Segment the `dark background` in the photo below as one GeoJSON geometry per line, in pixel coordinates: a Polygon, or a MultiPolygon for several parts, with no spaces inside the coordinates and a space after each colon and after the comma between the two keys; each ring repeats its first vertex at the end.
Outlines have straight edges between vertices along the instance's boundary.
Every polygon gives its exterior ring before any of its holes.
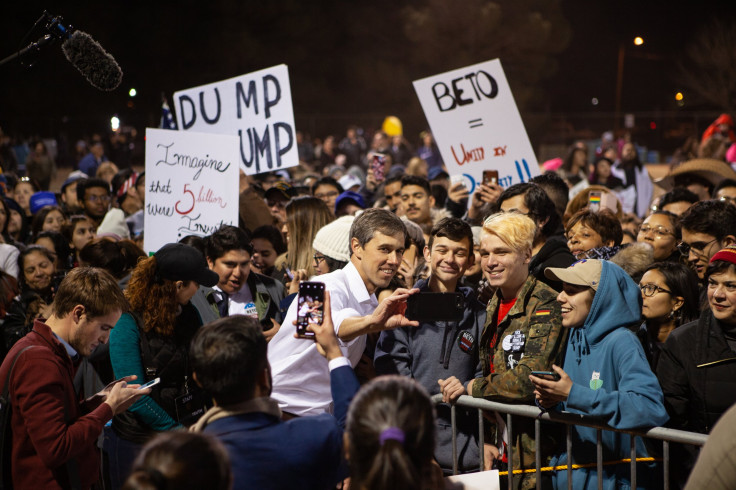
{"type": "MultiPolygon", "coordinates": [[[[8,134],[81,137],[108,130],[110,117],[117,114],[124,125],[158,127],[162,95],[239,75],[285,62],[289,66],[297,128],[321,138],[329,133],[342,134],[348,123],[357,123],[369,129],[379,126],[386,115],[396,115],[404,121],[405,134],[413,143],[426,123],[410,81],[497,57],[501,60],[533,143],[566,143],[582,134],[600,135],[599,130],[613,127],[619,47],[625,46],[622,111],[636,113],[639,138],[651,137],[650,121],[661,121],[656,141],[665,146],[664,123],[671,120],[673,128],[703,131],[714,111],[730,110],[736,103],[736,86],[697,89],[689,86],[685,74],[696,75],[695,86],[707,73],[736,70],[736,64],[718,57],[698,39],[718,31],[712,23],[719,20],[726,31],[736,25],[736,2],[597,1],[511,0],[484,1],[414,0],[403,2],[376,0],[370,2],[273,0],[267,2],[217,1],[94,2],[83,0],[67,5],[45,2],[5,2],[0,23],[0,58],[12,54],[44,8],[92,36],[117,60],[124,72],[123,84],[113,92],[102,92],[90,86],[65,59],[58,44],[44,49],[30,69],[16,63],[0,67],[0,125],[8,134]],[[645,39],[644,45],[636,48],[631,41],[638,35],[645,39]],[[686,97],[680,106],[673,95],[680,90],[686,97]],[[127,96],[131,86],[138,90],[135,99],[127,96]],[[685,51],[695,45],[695,59],[685,51]]],[[[37,40],[43,33],[36,30],[29,39],[37,40]]],[[[730,84],[727,79],[708,83],[730,84]]]]}

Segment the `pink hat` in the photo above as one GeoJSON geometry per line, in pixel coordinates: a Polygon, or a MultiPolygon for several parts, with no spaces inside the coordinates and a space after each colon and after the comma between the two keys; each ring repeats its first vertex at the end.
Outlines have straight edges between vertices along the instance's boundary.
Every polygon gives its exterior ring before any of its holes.
{"type": "Polygon", "coordinates": [[[730,163],[736,163],[736,142],[729,147],[729,148],[726,153],[726,161],[730,163]]]}
{"type": "Polygon", "coordinates": [[[547,171],[555,171],[558,169],[562,166],[563,162],[562,158],[554,158],[543,163],[543,168],[547,171]]]}

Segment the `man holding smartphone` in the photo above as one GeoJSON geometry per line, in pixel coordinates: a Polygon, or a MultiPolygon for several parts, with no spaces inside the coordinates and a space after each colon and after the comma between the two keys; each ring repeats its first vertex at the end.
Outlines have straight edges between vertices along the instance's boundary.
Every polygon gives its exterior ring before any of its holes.
{"type": "MultiPolygon", "coordinates": [[[[472,228],[465,222],[457,218],[444,218],[432,228],[429,239],[429,245],[424,248],[424,255],[432,270],[428,279],[419,281],[415,286],[421,292],[444,293],[461,292],[464,299],[462,318],[458,321],[422,320],[419,328],[405,327],[382,332],[376,348],[375,367],[377,374],[401,374],[415,379],[432,395],[439,393],[447,378],[454,377],[464,383],[482,375],[479,362],[478,344],[486,317],[485,307],[477,299],[472,289],[458,285],[466,270],[474,263],[472,228]]],[[[478,470],[479,452],[477,411],[458,408],[457,417],[458,468],[461,472],[478,470]]],[[[449,474],[453,471],[452,448],[452,433],[449,404],[437,405],[438,429],[435,457],[445,473],[449,474]]]]}
{"type": "MultiPolygon", "coordinates": [[[[354,368],[365,350],[365,334],[403,326],[418,326],[418,322],[408,320],[403,314],[407,298],[419,290],[398,289],[379,305],[375,294],[377,289],[387,287],[399,268],[407,241],[406,229],[401,219],[385,209],[372,208],[365,211],[354,220],[350,230],[350,260],[344,268],[316,277],[331,294],[331,312],[340,346],[354,368]]],[[[330,391],[329,372],[314,343],[294,336],[299,301],[293,301],[280,328],[269,344],[268,357],[272,369],[273,383],[272,397],[277,400],[282,411],[291,416],[314,415],[331,411],[332,396],[330,391]]]]}
{"type": "Polygon", "coordinates": [[[233,488],[283,488],[320,489],[333,488],[348,475],[343,453],[343,432],[350,402],[361,386],[339,346],[330,314],[330,295],[325,293],[325,314],[320,323],[310,323],[306,329],[315,341],[299,340],[319,350],[326,359],[319,359],[329,372],[328,382],[334,397],[334,417],[327,414],[282,421],[278,403],[270,396],[272,388],[266,341],[255,319],[239,316],[222,319],[202,327],[192,341],[190,357],[196,382],[211,394],[216,405],[206,412],[190,430],[212,434],[223,443],[229,453],[233,471],[233,488]]]}
{"type": "Polygon", "coordinates": [[[51,313],[46,321],[36,320],[31,331],[13,346],[0,368],[0,390],[7,389],[11,402],[11,422],[12,446],[10,454],[12,481],[15,488],[89,488],[98,480],[100,464],[96,442],[106,423],[115,415],[123,412],[142,396],[150,393],[150,389],[137,390],[138,385],[127,385],[135,376],[124,378],[110,385],[97,395],[81,403],[72,382],[82,357],[90,355],[98,345],[106,343],[111,330],[128,305],[115,279],[102,269],[83,267],[71,270],[61,284],[51,305],[51,313]]]}

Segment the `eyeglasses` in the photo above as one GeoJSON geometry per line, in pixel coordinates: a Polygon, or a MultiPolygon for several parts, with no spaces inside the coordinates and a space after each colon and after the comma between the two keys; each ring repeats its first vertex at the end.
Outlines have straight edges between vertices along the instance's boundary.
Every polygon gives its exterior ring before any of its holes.
{"type": "Polygon", "coordinates": [[[657,238],[662,238],[669,235],[674,236],[673,232],[660,225],[655,227],[650,226],[646,224],[640,227],[639,233],[646,235],[652,230],[657,238]]]}
{"type": "Polygon", "coordinates": [[[321,262],[325,260],[325,256],[320,254],[314,254],[313,257],[314,261],[317,266],[319,266],[321,262]]]}
{"type": "Polygon", "coordinates": [[[687,256],[692,251],[695,255],[699,255],[701,256],[705,255],[704,250],[711,244],[719,240],[716,238],[708,242],[697,242],[690,244],[682,242],[677,245],[677,248],[683,256],[687,256]]]}
{"type": "Polygon", "coordinates": [[[92,203],[95,203],[99,201],[102,202],[110,202],[111,198],[109,195],[90,195],[84,199],[92,203]]]}
{"type": "Polygon", "coordinates": [[[647,283],[649,284],[640,285],[640,288],[644,296],[651,297],[655,295],[656,293],[661,292],[672,294],[672,292],[668,290],[658,286],[652,283],[647,283]]]}

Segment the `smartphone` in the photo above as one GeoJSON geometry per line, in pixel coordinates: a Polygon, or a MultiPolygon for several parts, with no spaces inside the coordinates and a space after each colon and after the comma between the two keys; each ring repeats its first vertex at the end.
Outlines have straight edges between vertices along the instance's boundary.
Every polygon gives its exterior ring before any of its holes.
{"type": "Polygon", "coordinates": [[[407,307],[405,315],[409,320],[424,321],[462,321],[465,307],[465,301],[462,293],[457,292],[451,293],[443,293],[424,292],[411,295],[407,300],[407,307]]]}
{"type": "Polygon", "coordinates": [[[456,184],[460,183],[464,187],[466,187],[463,175],[452,175],[450,178],[451,188],[455,186],[456,184]]]}
{"type": "Polygon", "coordinates": [[[498,184],[499,174],[500,173],[496,170],[484,170],[483,173],[483,184],[487,185],[492,184],[498,184]]]}
{"type": "Polygon", "coordinates": [[[590,191],[589,193],[588,206],[589,210],[593,212],[599,212],[601,208],[602,191],[590,191]]]}
{"type": "Polygon", "coordinates": [[[158,377],[142,385],[137,389],[139,390],[145,389],[151,387],[152,387],[160,383],[160,377],[158,377]]]}
{"type": "Polygon", "coordinates": [[[322,324],[324,315],[324,297],[325,285],[321,282],[315,282],[305,281],[300,283],[297,301],[297,319],[296,330],[298,338],[309,339],[314,339],[314,333],[306,330],[309,324],[322,324]]]}
{"type": "Polygon", "coordinates": [[[374,177],[377,182],[381,182],[385,179],[384,168],[385,170],[386,155],[379,153],[374,153],[372,159],[371,164],[371,168],[373,172],[374,177]]]}
{"type": "Polygon", "coordinates": [[[532,371],[531,374],[536,377],[550,381],[560,381],[560,376],[558,373],[551,371],[532,371]]]}

